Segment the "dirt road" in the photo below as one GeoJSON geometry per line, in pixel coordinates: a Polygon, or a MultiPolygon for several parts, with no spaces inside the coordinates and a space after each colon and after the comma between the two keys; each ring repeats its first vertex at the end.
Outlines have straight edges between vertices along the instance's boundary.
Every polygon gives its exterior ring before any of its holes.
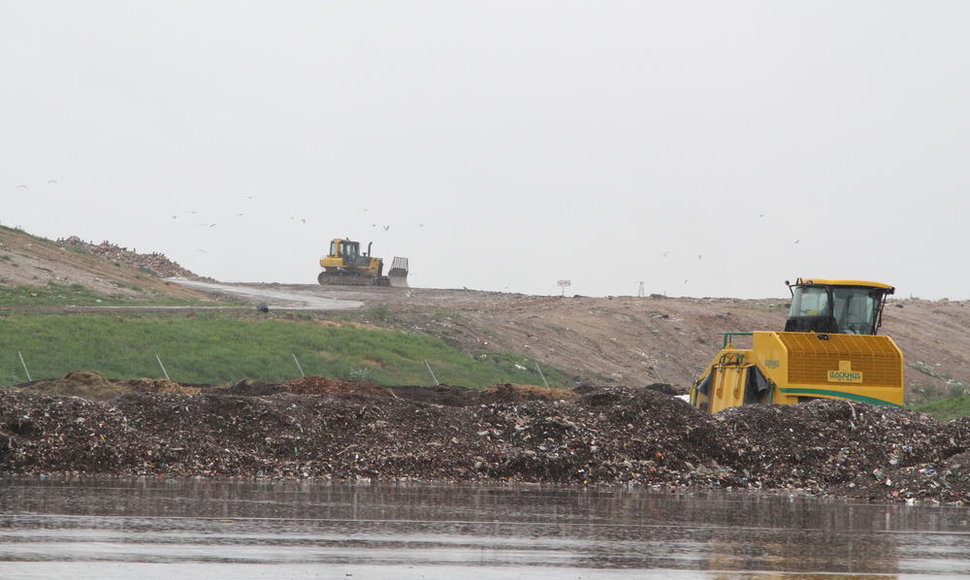
{"type": "Polygon", "coordinates": [[[228,294],[236,298],[242,297],[258,304],[265,304],[267,308],[293,310],[324,310],[331,311],[350,310],[360,308],[364,303],[360,301],[325,297],[305,290],[299,292],[291,287],[278,287],[271,285],[251,285],[218,283],[180,278],[169,278],[168,280],[176,284],[211,293],[220,294],[228,294]]]}

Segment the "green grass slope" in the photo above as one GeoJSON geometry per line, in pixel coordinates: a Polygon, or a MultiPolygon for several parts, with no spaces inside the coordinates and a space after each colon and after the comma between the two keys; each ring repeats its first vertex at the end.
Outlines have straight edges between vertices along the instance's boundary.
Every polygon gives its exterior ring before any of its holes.
{"type": "MultiPolygon", "coordinates": [[[[147,292],[134,284],[127,284],[129,288],[144,293],[144,296],[111,295],[99,293],[81,284],[76,283],[67,285],[52,283],[41,285],[0,286],[0,306],[27,307],[78,306],[124,306],[128,305],[187,306],[193,305],[212,306],[239,306],[234,303],[223,301],[175,296],[147,292]]],[[[126,285],[118,280],[117,285],[126,285]]]]}
{"type": "Polygon", "coordinates": [[[947,421],[961,417],[970,416],[970,395],[961,394],[929,402],[911,406],[914,410],[926,413],[941,421],[947,421]]]}
{"type": "MultiPolygon", "coordinates": [[[[442,341],[425,335],[308,320],[259,319],[231,313],[132,314],[84,313],[59,314],[9,312],[0,314],[0,386],[10,386],[32,380],[61,377],[73,370],[97,371],[113,379],[168,376],[176,382],[199,384],[229,384],[246,378],[264,381],[284,381],[304,374],[375,382],[384,385],[431,385],[441,383],[480,388],[502,383],[543,384],[534,362],[517,355],[466,354],[448,346],[442,341]]],[[[567,386],[569,380],[553,369],[542,366],[542,372],[551,387],[567,386]]]]}

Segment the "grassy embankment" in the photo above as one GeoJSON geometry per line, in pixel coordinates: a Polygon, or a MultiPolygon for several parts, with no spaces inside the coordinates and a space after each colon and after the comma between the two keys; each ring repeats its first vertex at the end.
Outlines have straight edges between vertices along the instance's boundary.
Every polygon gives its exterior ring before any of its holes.
{"type": "MultiPolygon", "coordinates": [[[[301,318],[289,320],[255,318],[250,314],[207,312],[140,315],[111,313],[57,314],[8,312],[0,315],[0,387],[27,382],[27,370],[33,380],[62,377],[72,370],[96,371],[114,380],[164,377],[157,355],[171,379],[183,383],[222,385],[248,378],[263,381],[281,381],[299,377],[302,370],[307,375],[368,381],[385,385],[434,385],[429,365],[439,383],[481,388],[502,383],[543,384],[534,362],[518,355],[464,354],[435,338],[398,331],[362,328],[357,325],[301,318]]],[[[568,380],[556,371],[542,365],[542,372],[551,387],[567,387],[568,380]]]]}
{"type": "Polygon", "coordinates": [[[100,294],[80,284],[63,285],[51,283],[41,286],[18,286],[14,287],[0,286],[0,306],[33,307],[76,306],[116,306],[137,305],[178,306],[193,305],[216,306],[241,306],[233,303],[208,300],[189,299],[148,292],[135,284],[116,281],[117,285],[144,293],[140,296],[110,295],[100,294]]]}
{"type": "Polygon", "coordinates": [[[939,420],[946,421],[961,417],[970,416],[970,395],[960,394],[930,402],[911,406],[914,410],[927,413],[939,420]]]}

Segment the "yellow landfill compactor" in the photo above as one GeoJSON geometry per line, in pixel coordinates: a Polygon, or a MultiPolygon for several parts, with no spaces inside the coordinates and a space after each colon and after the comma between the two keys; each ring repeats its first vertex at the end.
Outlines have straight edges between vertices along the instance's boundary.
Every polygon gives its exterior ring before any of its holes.
{"type": "Polygon", "coordinates": [[[319,264],[324,269],[318,276],[318,282],[322,285],[361,285],[407,287],[408,258],[395,257],[387,274],[383,274],[383,259],[370,256],[370,251],[372,242],[368,244],[366,253],[361,254],[359,242],[343,238],[336,238],[331,241],[329,254],[320,259],[319,264]]]}
{"type": "Polygon", "coordinates": [[[784,332],[766,331],[724,333],[724,347],[690,388],[690,404],[703,411],[713,413],[729,407],[759,403],[791,404],[819,398],[848,399],[878,405],[904,405],[904,364],[902,352],[888,336],[876,335],[886,298],[894,292],[894,287],[879,282],[800,278],[793,284],[786,282],[793,296],[784,332]],[[750,338],[752,348],[736,348],[731,341],[741,336],[750,338]]]}

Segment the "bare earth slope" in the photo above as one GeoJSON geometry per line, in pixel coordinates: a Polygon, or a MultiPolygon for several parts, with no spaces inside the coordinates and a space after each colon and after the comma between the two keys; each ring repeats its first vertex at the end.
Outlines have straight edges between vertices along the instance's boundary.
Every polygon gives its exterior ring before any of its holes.
{"type": "Polygon", "coordinates": [[[192,274],[158,254],[141,254],[105,243],[97,245],[83,242],[76,238],[69,238],[58,243],[0,226],[0,285],[9,287],[81,284],[101,294],[112,296],[139,296],[157,294],[187,298],[206,298],[205,294],[168,282],[164,277],[192,274]]]}

